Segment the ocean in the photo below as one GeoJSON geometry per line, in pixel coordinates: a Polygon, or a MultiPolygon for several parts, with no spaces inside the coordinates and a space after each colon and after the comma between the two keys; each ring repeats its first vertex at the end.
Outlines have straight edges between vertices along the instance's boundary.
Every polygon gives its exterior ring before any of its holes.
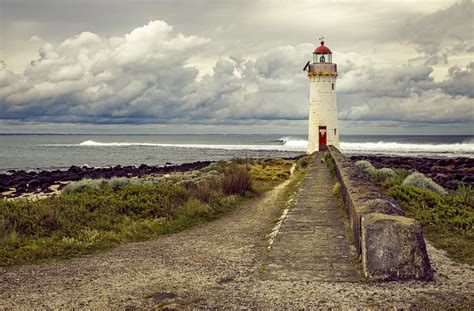
{"type": "MultiPolygon", "coordinates": [[[[164,165],[168,163],[177,164],[208,160],[223,160],[240,157],[291,157],[300,155],[305,153],[307,142],[305,135],[151,135],[77,135],[69,134],[59,135],[39,134],[35,135],[25,134],[0,134],[0,172],[13,169],[38,170],[65,169],[72,165],[82,166],[105,167],[120,165],[164,165]]],[[[383,155],[433,157],[467,157],[474,158],[474,136],[385,136],[354,135],[350,136],[341,136],[341,151],[347,155],[383,155]]]]}

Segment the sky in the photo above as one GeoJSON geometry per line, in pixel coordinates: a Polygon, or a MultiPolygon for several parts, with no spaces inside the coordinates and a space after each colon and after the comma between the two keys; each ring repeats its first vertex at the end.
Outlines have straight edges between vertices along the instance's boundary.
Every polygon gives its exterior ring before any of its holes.
{"type": "Polygon", "coordinates": [[[333,1],[299,0],[295,1],[257,0],[197,1],[185,0],[0,0],[0,133],[258,133],[303,134],[307,131],[309,83],[303,69],[322,35],[333,54],[333,62],[337,63],[339,75],[336,86],[339,124],[341,134],[469,134],[474,135],[474,5],[472,1],[333,1]]]}

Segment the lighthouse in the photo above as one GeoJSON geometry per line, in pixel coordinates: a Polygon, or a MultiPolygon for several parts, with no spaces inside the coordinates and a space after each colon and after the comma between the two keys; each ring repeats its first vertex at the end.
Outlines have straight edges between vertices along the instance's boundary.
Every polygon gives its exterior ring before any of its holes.
{"type": "Polygon", "coordinates": [[[309,81],[309,120],[308,143],[307,153],[311,154],[316,151],[325,150],[329,144],[339,149],[339,130],[337,126],[336,82],[337,74],[337,65],[332,62],[332,52],[329,48],[325,46],[325,43],[321,37],[320,45],[314,50],[312,61],[308,61],[303,71],[306,71],[309,81]]]}

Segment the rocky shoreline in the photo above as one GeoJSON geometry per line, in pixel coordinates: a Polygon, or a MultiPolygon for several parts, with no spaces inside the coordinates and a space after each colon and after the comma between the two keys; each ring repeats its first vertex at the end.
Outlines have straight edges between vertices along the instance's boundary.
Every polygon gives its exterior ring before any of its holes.
{"type": "MultiPolygon", "coordinates": [[[[209,165],[213,161],[198,161],[196,162],[172,165],[170,162],[163,166],[156,166],[143,164],[139,166],[119,166],[101,168],[72,166],[65,170],[46,170],[38,171],[10,170],[5,173],[0,173],[0,198],[12,198],[19,197],[25,194],[46,194],[54,192],[52,188],[59,190],[69,182],[87,178],[95,179],[100,178],[108,179],[114,177],[141,177],[154,174],[166,174],[201,169],[209,165]]],[[[375,156],[351,156],[351,160],[369,160],[376,168],[387,167],[419,171],[432,179],[445,188],[455,190],[460,182],[474,187],[474,159],[468,158],[427,158],[405,157],[375,156]]]]}
{"type": "Polygon", "coordinates": [[[350,158],[355,161],[360,160],[365,160],[369,161],[377,168],[387,167],[404,169],[412,171],[417,171],[432,179],[442,186],[447,189],[457,189],[458,185],[462,183],[474,187],[474,159],[470,158],[433,158],[411,157],[370,156],[351,156],[350,158]]]}
{"type": "Polygon", "coordinates": [[[167,174],[177,172],[183,172],[191,170],[199,170],[209,165],[213,161],[197,161],[197,162],[174,165],[168,164],[164,166],[151,166],[143,164],[139,166],[123,166],[119,165],[114,167],[98,168],[83,166],[72,166],[66,170],[46,170],[38,171],[10,170],[6,173],[0,175],[0,189],[1,197],[6,198],[11,198],[18,197],[27,193],[50,193],[54,191],[50,188],[55,185],[58,190],[65,186],[67,182],[80,180],[84,178],[89,178],[94,179],[103,178],[108,179],[114,177],[141,177],[146,175],[159,174],[167,174]]]}

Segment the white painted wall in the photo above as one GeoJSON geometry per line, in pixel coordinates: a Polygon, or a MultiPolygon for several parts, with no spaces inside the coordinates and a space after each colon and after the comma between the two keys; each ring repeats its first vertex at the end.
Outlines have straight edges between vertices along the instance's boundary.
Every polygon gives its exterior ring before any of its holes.
{"type": "Polygon", "coordinates": [[[336,75],[309,75],[310,86],[309,109],[309,121],[308,144],[307,154],[310,154],[316,151],[319,151],[319,136],[318,132],[319,126],[327,126],[327,145],[332,145],[339,149],[339,129],[337,125],[336,83],[336,75]],[[332,85],[334,82],[334,90],[332,90],[332,85]],[[333,133],[335,129],[337,133],[333,133]]]}

